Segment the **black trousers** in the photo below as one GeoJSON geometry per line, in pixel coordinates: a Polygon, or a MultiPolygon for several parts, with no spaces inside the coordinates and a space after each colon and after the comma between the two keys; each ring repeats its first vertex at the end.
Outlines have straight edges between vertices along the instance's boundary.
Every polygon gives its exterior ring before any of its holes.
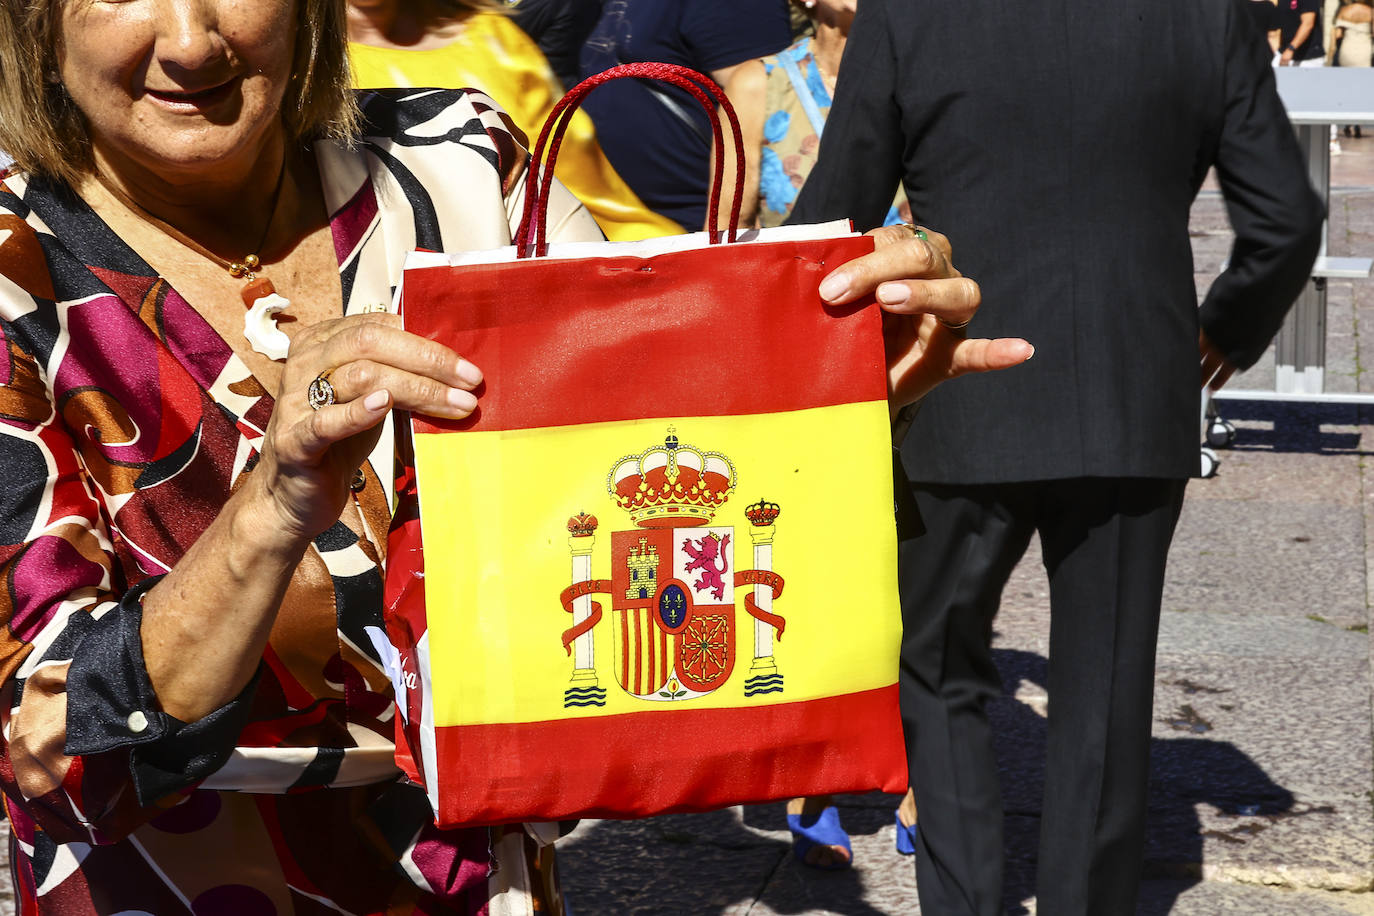
{"type": "Polygon", "coordinates": [[[1143,854],[1155,649],[1166,558],[1183,500],[1186,480],[1085,478],[978,486],[917,485],[912,489],[926,531],[901,541],[900,564],[904,629],[900,691],[911,777],[921,821],[916,866],[922,912],[928,916],[1001,913],[1002,901],[1002,812],[998,776],[985,702],[1001,691],[990,649],[992,624],[1005,582],[1038,530],[1051,591],[1048,746],[1037,883],[1038,911],[1055,916],[1134,914],[1143,854]]]}

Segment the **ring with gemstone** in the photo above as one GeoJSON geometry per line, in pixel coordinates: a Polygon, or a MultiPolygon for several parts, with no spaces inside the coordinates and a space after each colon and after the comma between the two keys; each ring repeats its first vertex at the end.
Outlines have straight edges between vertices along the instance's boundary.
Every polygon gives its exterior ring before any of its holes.
{"type": "Polygon", "coordinates": [[[310,407],[316,410],[336,403],[336,392],[329,378],[332,370],[326,370],[313,379],[307,390],[307,399],[310,407]]]}
{"type": "Polygon", "coordinates": [[[902,227],[907,229],[912,233],[915,238],[924,241],[929,239],[925,230],[921,229],[914,224],[910,223],[901,223],[902,227]]]}

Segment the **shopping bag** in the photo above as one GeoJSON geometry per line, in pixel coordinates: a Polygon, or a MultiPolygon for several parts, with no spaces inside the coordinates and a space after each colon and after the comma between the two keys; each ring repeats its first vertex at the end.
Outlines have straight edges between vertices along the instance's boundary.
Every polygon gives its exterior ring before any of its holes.
{"type": "MultiPolygon", "coordinates": [[[[390,541],[385,602],[398,704],[398,762],[426,789],[440,825],[642,816],[825,793],[905,789],[906,768],[897,701],[899,640],[891,451],[880,313],[871,301],[827,309],[815,291],[824,274],[873,247],[843,226],[786,230],[730,245],[734,231],[635,243],[548,246],[542,228],[553,162],[527,183],[527,216],[510,250],[455,255],[415,254],[403,274],[401,308],[407,330],[441,341],[484,369],[478,411],[462,422],[410,417],[411,449],[390,541]]],[[[558,109],[533,152],[537,164],[551,135],[556,149],[558,109]]]]}

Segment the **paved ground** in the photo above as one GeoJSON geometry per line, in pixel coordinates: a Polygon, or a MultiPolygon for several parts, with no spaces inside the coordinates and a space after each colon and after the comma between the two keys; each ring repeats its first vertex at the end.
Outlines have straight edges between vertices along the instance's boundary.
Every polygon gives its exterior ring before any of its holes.
{"type": "MultiPolygon", "coordinates": [[[[1172,554],[1159,646],[1151,815],[1142,914],[1374,915],[1374,762],[1371,757],[1371,564],[1374,537],[1374,410],[1349,407],[1231,404],[1225,411],[1240,429],[1216,479],[1192,483],[1172,554]]],[[[853,836],[857,867],[846,873],[818,874],[793,865],[780,805],[632,822],[586,822],[560,847],[567,887],[578,916],[754,914],[917,914],[912,863],[893,852],[893,798],[875,795],[842,798],[844,821],[853,836]]],[[[1034,913],[1033,880],[1044,736],[1047,587],[1034,551],[1012,577],[998,622],[997,653],[1007,694],[995,704],[1007,802],[1008,913],[1034,913]]],[[[1374,347],[1374,281],[1333,281],[1329,286],[1328,389],[1374,391],[1362,364],[1374,347]]],[[[1374,139],[1346,142],[1333,167],[1331,254],[1374,255],[1374,139]]],[[[1223,208],[1217,193],[1207,189],[1196,204],[1192,223],[1200,288],[1204,290],[1230,246],[1223,208]]],[[[1249,388],[1272,385],[1272,365],[1262,365],[1235,383],[1249,388]]],[[[5,882],[0,878],[0,912],[10,912],[5,882]]]]}

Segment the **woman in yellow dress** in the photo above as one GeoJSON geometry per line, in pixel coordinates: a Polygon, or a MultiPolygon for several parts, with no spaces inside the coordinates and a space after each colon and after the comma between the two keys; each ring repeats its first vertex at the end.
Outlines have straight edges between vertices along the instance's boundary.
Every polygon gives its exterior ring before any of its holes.
{"type": "MultiPolygon", "coordinates": [[[[534,42],[503,12],[504,4],[487,0],[350,0],[348,20],[351,64],[358,88],[402,87],[479,88],[495,99],[533,142],[562,93],[549,64],[534,42]]],[[[578,111],[566,133],[557,162],[556,175],[588,209],[609,240],[630,240],[681,233],[679,225],[647,208],[617,174],[598,145],[590,117],[578,111]]]]}

